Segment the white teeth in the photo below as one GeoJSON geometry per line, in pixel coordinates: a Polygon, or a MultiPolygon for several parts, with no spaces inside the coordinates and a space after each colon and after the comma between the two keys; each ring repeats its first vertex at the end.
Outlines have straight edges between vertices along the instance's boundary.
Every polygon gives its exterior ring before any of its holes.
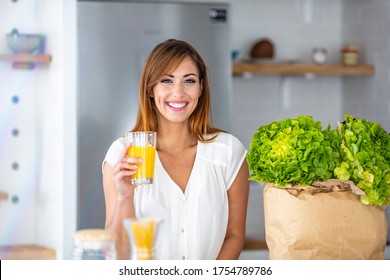
{"type": "Polygon", "coordinates": [[[170,102],[168,103],[169,105],[170,106],[174,108],[182,108],[187,104],[185,103],[174,103],[170,102]]]}

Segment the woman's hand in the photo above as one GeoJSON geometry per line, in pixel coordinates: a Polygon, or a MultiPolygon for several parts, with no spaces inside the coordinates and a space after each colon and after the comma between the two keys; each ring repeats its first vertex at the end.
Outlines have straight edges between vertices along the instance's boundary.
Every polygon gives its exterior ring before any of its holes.
{"type": "Polygon", "coordinates": [[[130,197],[134,192],[136,185],[131,184],[131,176],[135,174],[138,168],[138,164],[142,163],[142,159],[135,157],[127,157],[128,150],[132,144],[128,144],[124,147],[119,159],[117,163],[113,168],[113,180],[117,190],[117,201],[121,201],[130,197]]]}
{"type": "Polygon", "coordinates": [[[135,217],[135,211],[133,199],[135,185],[131,184],[131,176],[135,174],[137,169],[137,164],[141,163],[141,159],[134,157],[127,157],[127,153],[130,145],[126,145],[123,150],[117,163],[113,166],[105,162],[103,169],[103,184],[106,208],[106,217],[105,228],[110,231],[116,234],[116,241],[117,259],[128,259],[130,251],[129,250],[130,246],[128,236],[123,224],[124,219],[135,217]]]}

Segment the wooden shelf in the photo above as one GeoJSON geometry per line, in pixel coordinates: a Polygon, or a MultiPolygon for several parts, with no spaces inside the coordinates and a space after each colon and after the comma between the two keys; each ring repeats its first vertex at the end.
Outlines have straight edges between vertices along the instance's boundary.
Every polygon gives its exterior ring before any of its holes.
{"type": "Polygon", "coordinates": [[[52,56],[48,54],[33,55],[29,54],[17,54],[1,55],[0,53],[0,61],[8,61],[14,63],[12,64],[14,69],[34,69],[36,64],[46,64],[51,62],[52,58],[52,56]]]}
{"type": "Polygon", "coordinates": [[[247,237],[244,243],[243,250],[268,250],[268,249],[267,245],[265,241],[261,240],[249,239],[247,237]]]}
{"type": "Polygon", "coordinates": [[[52,58],[52,56],[51,55],[43,54],[39,55],[21,54],[12,54],[10,55],[0,55],[0,61],[22,62],[44,63],[48,63],[51,62],[52,58]]]}
{"type": "Polygon", "coordinates": [[[48,260],[56,258],[56,252],[52,249],[36,245],[31,245],[28,244],[24,245],[18,245],[4,246],[0,246],[0,259],[3,260],[48,260]]]}
{"type": "Polygon", "coordinates": [[[253,63],[234,63],[232,69],[233,74],[237,75],[249,73],[255,74],[276,75],[280,74],[285,75],[302,75],[306,74],[323,75],[348,76],[368,76],[374,74],[374,67],[370,65],[346,66],[334,64],[317,65],[313,64],[297,64],[293,63],[289,64],[281,64],[273,63],[269,64],[253,63]]]}

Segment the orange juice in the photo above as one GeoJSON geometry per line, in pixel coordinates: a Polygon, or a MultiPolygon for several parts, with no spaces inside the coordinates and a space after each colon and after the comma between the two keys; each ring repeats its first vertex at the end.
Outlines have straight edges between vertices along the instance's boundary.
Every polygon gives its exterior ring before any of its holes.
{"type": "Polygon", "coordinates": [[[138,157],[142,159],[142,163],[139,164],[136,173],[131,177],[134,181],[133,183],[145,182],[146,183],[151,183],[153,178],[154,172],[154,168],[156,149],[154,146],[135,146],[131,145],[128,151],[128,156],[138,157]]]}
{"type": "Polygon", "coordinates": [[[132,248],[132,250],[135,250],[136,259],[141,260],[149,260],[153,259],[153,248],[154,240],[156,225],[156,221],[153,219],[144,219],[139,221],[132,221],[130,225],[131,227],[131,233],[135,244],[132,245],[136,248],[132,248]]]}

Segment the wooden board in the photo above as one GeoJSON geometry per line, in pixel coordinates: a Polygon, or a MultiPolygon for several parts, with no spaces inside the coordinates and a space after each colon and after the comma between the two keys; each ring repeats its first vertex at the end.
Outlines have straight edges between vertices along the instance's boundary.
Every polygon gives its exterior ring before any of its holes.
{"type": "Polygon", "coordinates": [[[47,63],[51,62],[52,58],[52,57],[53,56],[44,54],[40,55],[21,54],[9,55],[1,55],[0,53],[0,61],[22,62],[28,62],[43,63],[47,63]]]}
{"type": "Polygon", "coordinates": [[[262,240],[246,239],[244,243],[243,250],[267,250],[268,248],[266,242],[262,240]]]}
{"type": "Polygon", "coordinates": [[[54,250],[40,246],[36,245],[13,245],[9,246],[0,246],[0,259],[3,260],[48,260],[56,258],[56,254],[54,250]]]}
{"type": "Polygon", "coordinates": [[[249,63],[234,63],[232,68],[233,74],[243,74],[247,73],[260,74],[276,74],[299,75],[309,74],[322,75],[356,75],[354,76],[363,75],[371,75],[375,72],[373,66],[369,65],[347,66],[332,64],[317,65],[313,64],[297,64],[293,63],[289,64],[281,64],[277,63],[273,64],[249,63]]]}

